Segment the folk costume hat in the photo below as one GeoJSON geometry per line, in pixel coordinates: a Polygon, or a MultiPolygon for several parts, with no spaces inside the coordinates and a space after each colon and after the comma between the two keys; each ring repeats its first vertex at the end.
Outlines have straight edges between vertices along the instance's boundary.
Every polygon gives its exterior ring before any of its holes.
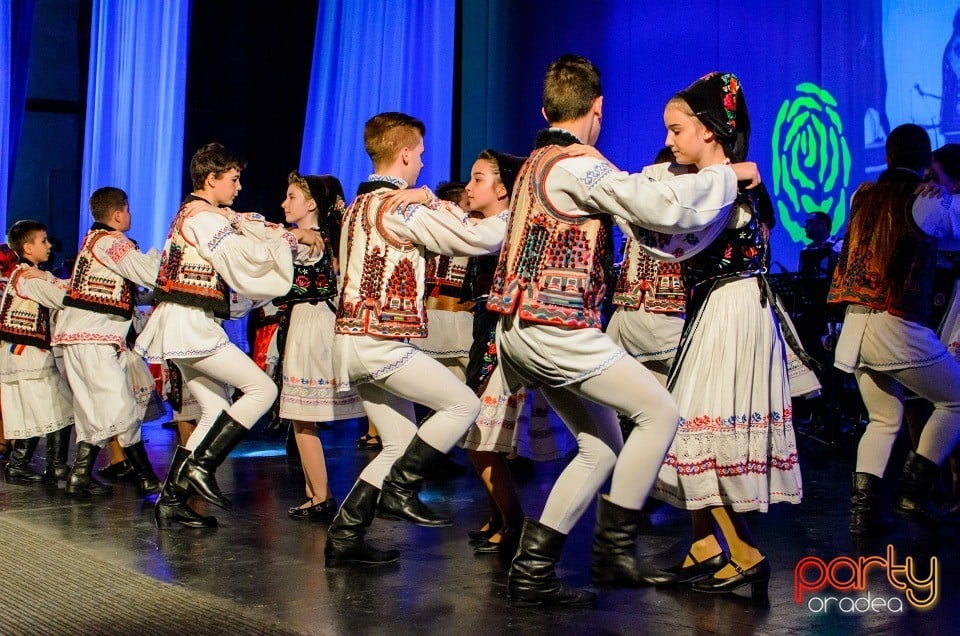
{"type": "Polygon", "coordinates": [[[320,224],[329,234],[333,251],[339,250],[340,230],[345,209],[345,197],[341,182],[335,177],[331,175],[302,175],[309,188],[311,196],[317,205],[318,213],[318,220],[320,224]]]}
{"type": "Polygon", "coordinates": [[[521,157],[489,149],[487,151],[494,157],[497,163],[501,179],[507,191],[507,196],[511,197],[518,173],[526,160],[526,157],[521,157]]]}
{"type": "Polygon", "coordinates": [[[725,148],[728,159],[734,162],[746,160],[750,130],[750,122],[740,82],[736,75],[729,73],[711,72],[675,95],[687,103],[695,115],[716,137],[725,148]]]}

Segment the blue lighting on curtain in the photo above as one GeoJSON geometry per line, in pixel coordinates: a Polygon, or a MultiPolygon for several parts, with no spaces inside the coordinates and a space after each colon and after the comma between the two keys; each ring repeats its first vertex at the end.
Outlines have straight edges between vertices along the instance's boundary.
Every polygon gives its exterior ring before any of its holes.
{"type": "Polygon", "coordinates": [[[8,69],[6,81],[0,81],[0,230],[5,234],[7,227],[7,212],[15,162],[25,108],[30,44],[35,4],[34,0],[0,1],[0,68],[8,69]]]}
{"type": "Polygon", "coordinates": [[[104,185],[123,188],[129,196],[134,225],[129,235],[140,243],[142,249],[162,246],[170,220],[180,204],[183,163],[183,139],[190,8],[190,0],[165,0],[161,2],[142,2],[130,0],[94,0],[91,25],[91,40],[80,209],[80,236],[84,235],[92,222],[87,202],[91,192],[104,185]]]}
{"type": "Polygon", "coordinates": [[[421,119],[426,126],[424,166],[419,182],[434,187],[438,181],[450,179],[454,61],[455,3],[447,0],[354,0],[349,2],[322,2],[319,9],[300,168],[303,173],[330,173],[340,177],[349,199],[358,184],[371,173],[371,163],[363,148],[362,136],[364,122],[381,111],[401,111],[421,119]]]}

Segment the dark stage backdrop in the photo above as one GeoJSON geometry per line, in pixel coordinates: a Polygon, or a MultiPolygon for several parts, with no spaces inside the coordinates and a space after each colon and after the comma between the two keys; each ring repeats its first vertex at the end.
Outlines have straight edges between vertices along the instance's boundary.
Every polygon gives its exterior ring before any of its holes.
{"type": "MultiPolygon", "coordinates": [[[[623,169],[635,171],[650,161],[663,142],[662,106],[673,93],[711,70],[734,71],[742,81],[753,124],[750,158],[759,163],[780,215],[774,238],[774,260],[792,271],[803,240],[802,224],[806,213],[822,209],[832,217],[834,233],[843,232],[850,196],[862,180],[875,178],[884,165],[883,142],[891,127],[910,121],[926,126],[935,147],[960,137],[960,31],[953,24],[959,0],[740,0],[733,2],[514,0],[309,0],[302,2],[198,0],[191,2],[183,139],[169,144],[182,154],[183,171],[161,179],[172,191],[187,189],[186,162],[199,144],[218,139],[249,158],[237,207],[258,210],[278,219],[288,171],[295,167],[338,174],[349,193],[368,168],[359,134],[364,119],[378,110],[397,109],[425,118],[430,146],[421,183],[466,176],[477,152],[486,146],[525,155],[542,120],[539,113],[542,75],[551,60],[567,51],[586,55],[602,69],[606,99],[600,150],[623,169]]],[[[85,96],[102,88],[87,86],[91,4],[115,11],[121,0],[14,0],[12,7],[36,6],[29,49],[26,109],[14,89],[22,87],[24,46],[12,47],[15,24],[25,28],[22,11],[0,11],[4,37],[0,52],[15,81],[2,99],[5,153],[19,140],[9,191],[9,209],[0,209],[0,219],[39,218],[52,224],[67,256],[75,249],[83,172],[85,96]]],[[[140,240],[145,247],[163,244],[163,222],[140,240]]],[[[153,172],[134,152],[129,171],[153,172]]],[[[140,47],[158,46],[159,35],[139,34],[140,47]]],[[[169,218],[174,210],[149,210],[169,218]]]]}
{"type": "Polygon", "coordinates": [[[759,163],[780,215],[774,235],[774,260],[793,271],[804,236],[802,226],[806,213],[821,210],[832,216],[834,233],[842,233],[852,192],[861,181],[875,178],[884,164],[883,141],[890,127],[912,121],[928,127],[935,147],[950,138],[940,127],[941,62],[952,36],[956,0],[903,3],[890,0],[703,1],[694,3],[613,1],[573,2],[566,0],[463,0],[463,56],[460,170],[465,176],[477,152],[486,146],[526,155],[536,130],[544,125],[540,112],[541,77],[551,60],[566,52],[586,55],[601,69],[605,100],[599,149],[622,169],[635,171],[651,161],[663,142],[662,108],[672,94],[711,70],[733,71],[741,78],[753,125],[749,158],[759,163]]]}

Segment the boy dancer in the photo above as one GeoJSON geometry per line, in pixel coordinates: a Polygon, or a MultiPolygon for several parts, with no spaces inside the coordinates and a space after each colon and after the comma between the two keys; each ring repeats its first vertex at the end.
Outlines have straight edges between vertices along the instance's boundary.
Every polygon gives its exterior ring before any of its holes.
{"type": "Polygon", "coordinates": [[[424,307],[424,250],[451,255],[482,255],[500,248],[505,227],[504,214],[472,224],[460,208],[436,198],[428,189],[405,190],[418,178],[422,165],[424,125],[420,120],[402,113],[390,112],[376,115],[365,123],[364,145],[375,171],[360,187],[345,216],[339,260],[343,274],[334,345],[334,361],[339,385],[357,389],[368,417],[375,421],[383,442],[383,451],[364,468],[330,527],[324,554],[328,568],[360,563],[385,563],[397,560],[397,550],[382,551],[366,545],[363,538],[378,508],[382,517],[404,519],[423,526],[445,526],[451,523],[425,506],[418,497],[425,471],[442,459],[478,416],[480,406],[477,396],[443,366],[406,341],[410,338],[423,338],[428,333],[424,307]],[[414,418],[413,401],[434,411],[417,431],[414,418]]]}
{"type": "Polygon", "coordinates": [[[19,258],[19,266],[13,271],[0,302],[0,399],[6,436],[13,441],[13,449],[4,473],[9,483],[32,483],[41,481],[42,477],[30,470],[29,464],[41,435],[55,433],[65,446],[69,439],[69,428],[73,423],[70,389],[56,366],[50,340],[51,310],[62,309],[66,283],[35,267],[49,260],[50,248],[45,226],[37,221],[22,220],[15,223],[8,232],[7,242],[19,258]]]}
{"type": "MultiPolygon", "coordinates": [[[[723,165],[660,183],[645,176],[622,172],[600,156],[572,156],[566,147],[576,143],[594,145],[601,129],[603,100],[598,69],[582,56],[565,55],[549,66],[544,83],[542,111],[551,128],[538,133],[535,149],[517,177],[508,232],[487,306],[503,314],[497,334],[500,367],[510,390],[541,383],[544,396],[578,439],[579,454],[561,474],[549,496],[540,520],[527,519],[508,576],[508,594],[513,605],[557,604],[572,605],[591,604],[597,596],[592,591],[571,589],[561,583],[555,571],[566,537],[607,476],[614,471],[610,497],[601,499],[603,517],[616,525],[641,508],[675,432],[679,414],[669,394],[653,375],[601,331],[600,308],[606,290],[611,216],[629,236],[635,236],[639,227],[666,232],[694,232],[730,210],[735,198],[738,172],[723,165]],[[623,443],[615,411],[628,415],[635,425],[618,462],[616,455],[623,443]]],[[[744,178],[756,178],[755,164],[737,167],[744,178]]],[[[600,570],[619,568],[620,545],[610,546],[617,564],[603,565],[600,570]]],[[[608,576],[595,568],[594,576],[601,580],[608,576]]]]}
{"type": "Polygon", "coordinates": [[[66,375],[73,393],[77,424],[77,456],[66,487],[67,496],[87,496],[109,493],[113,488],[96,480],[92,471],[98,452],[115,435],[144,495],[160,491],[160,484],[148,459],[141,436],[141,420],[137,404],[127,378],[126,341],[136,303],[137,286],[153,287],[160,264],[160,254],[155,249],[143,255],[134,242],[122,235],[132,226],[127,194],[119,188],[105,187],[97,190],[90,196],[89,203],[94,223],[84,238],[73,271],[69,290],[53,334],[53,344],[62,346],[66,375]]]}
{"type": "Polygon", "coordinates": [[[248,356],[231,343],[216,318],[230,318],[232,292],[253,300],[265,300],[284,295],[290,288],[298,242],[321,250],[324,242],[318,233],[298,228],[290,231],[264,221],[260,214],[239,214],[227,208],[241,190],[240,173],[245,164],[221,145],[214,142],[199,149],[190,160],[190,172],[194,190],[171,223],[153,295],[158,305],[137,341],[136,350],[151,362],[173,359],[191,393],[201,405],[202,416],[193,435],[176,452],[154,512],[158,528],[165,529],[175,522],[192,527],[215,527],[213,517],[202,517],[186,505],[191,489],[215,505],[230,510],[233,503],[221,493],[213,472],[272,404],[278,392],[273,382],[248,356]],[[239,388],[244,395],[231,406],[227,387],[239,388]]]}

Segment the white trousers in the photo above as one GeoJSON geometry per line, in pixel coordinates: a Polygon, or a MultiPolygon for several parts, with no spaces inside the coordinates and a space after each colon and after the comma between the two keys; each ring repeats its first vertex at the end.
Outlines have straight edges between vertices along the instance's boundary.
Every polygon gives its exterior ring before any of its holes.
{"type": "Polygon", "coordinates": [[[423,404],[434,412],[419,428],[419,435],[423,441],[433,448],[445,453],[455,445],[477,418],[480,410],[479,398],[447,369],[444,365],[418,350],[409,361],[392,374],[354,386],[361,398],[366,415],[376,425],[384,448],[362,471],[359,478],[379,489],[396,459],[400,457],[417,432],[413,403],[423,404]]]}
{"type": "Polygon", "coordinates": [[[72,392],[77,441],[102,446],[113,436],[117,436],[119,444],[125,448],[141,440],[141,424],[137,404],[127,377],[126,359],[113,344],[72,344],[62,346],[64,370],[72,392]]]}
{"type": "Polygon", "coordinates": [[[960,365],[954,358],[949,357],[927,366],[884,371],[861,367],[854,372],[869,418],[869,422],[858,446],[856,470],[882,477],[902,421],[904,406],[904,386],[934,404],[934,410],[923,429],[916,453],[938,464],[944,461],[960,438],[960,365]]]}
{"type": "Polygon", "coordinates": [[[577,438],[578,454],[558,478],[548,497],[540,522],[565,534],[569,533],[611,472],[613,476],[609,498],[614,504],[631,509],[641,508],[655,480],[664,457],[675,435],[679,419],[677,408],[669,393],[649,370],[632,357],[624,357],[600,373],[580,382],[560,387],[539,387],[547,401],[577,438]],[[629,417],[635,426],[624,444],[618,423],[617,412],[629,417]]]}
{"type": "Polygon", "coordinates": [[[277,396],[277,389],[274,383],[250,358],[234,345],[230,345],[213,354],[202,358],[187,358],[174,360],[181,371],[184,383],[201,407],[201,416],[196,429],[187,442],[186,448],[192,451],[208,433],[217,417],[224,411],[233,419],[249,430],[270,408],[277,396]],[[230,394],[232,386],[243,392],[241,398],[231,405],[230,394]]]}

